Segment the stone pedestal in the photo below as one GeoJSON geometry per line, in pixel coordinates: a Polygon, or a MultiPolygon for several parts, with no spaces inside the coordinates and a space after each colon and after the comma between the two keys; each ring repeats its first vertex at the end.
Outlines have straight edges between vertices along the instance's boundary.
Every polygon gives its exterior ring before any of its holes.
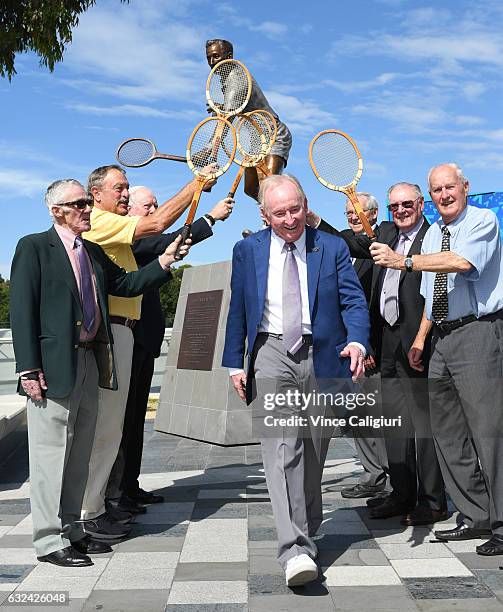
{"type": "Polygon", "coordinates": [[[155,430],[222,445],[236,445],[256,443],[257,439],[252,439],[251,426],[251,410],[238,396],[231,384],[228,369],[220,367],[225,337],[225,328],[230,298],[231,261],[227,261],[185,269],[184,273],[164,374],[155,424],[155,430]],[[178,362],[188,295],[201,292],[223,290],[222,302],[216,335],[216,340],[212,370],[178,369],[178,362]]]}

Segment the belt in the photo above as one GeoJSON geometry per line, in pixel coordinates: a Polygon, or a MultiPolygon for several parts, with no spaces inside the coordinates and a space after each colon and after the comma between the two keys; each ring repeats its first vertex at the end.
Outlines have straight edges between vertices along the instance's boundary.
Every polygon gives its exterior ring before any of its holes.
{"type": "Polygon", "coordinates": [[[131,329],[133,329],[138,321],[135,319],[131,319],[121,316],[112,315],[109,317],[110,323],[111,323],[123,325],[131,329]]]}
{"type": "Polygon", "coordinates": [[[94,341],[79,341],[78,346],[79,348],[83,348],[86,350],[92,350],[96,347],[98,343],[97,342],[93,340],[94,341]]]}
{"type": "Polygon", "coordinates": [[[478,318],[474,315],[469,315],[454,320],[446,321],[439,323],[435,323],[436,327],[443,336],[458,328],[475,321],[494,320],[503,317],[503,309],[500,310],[478,318]]]}
{"type": "MultiPolygon", "coordinates": [[[[274,338],[274,339],[283,340],[283,336],[284,335],[280,334],[265,332],[259,332],[258,336],[274,338]]],[[[312,334],[303,334],[302,336],[304,343],[304,344],[308,344],[311,345],[312,343],[312,334]]]]}

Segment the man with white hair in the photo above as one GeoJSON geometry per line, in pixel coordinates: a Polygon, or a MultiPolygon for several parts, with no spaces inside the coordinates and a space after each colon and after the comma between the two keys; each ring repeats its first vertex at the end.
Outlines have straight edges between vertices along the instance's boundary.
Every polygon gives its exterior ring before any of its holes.
{"type": "Polygon", "coordinates": [[[229,368],[233,387],[244,402],[252,402],[255,389],[254,416],[266,426],[259,430],[266,479],[278,535],[278,560],[285,572],[287,586],[303,585],[319,576],[316,562],[317,549],[313,538],[322,522],[321,480],[331,429],[323,435],[323,427],[309,418],[306,426],[295,424],[300,413],[312,418],[320,407],[312,401],[303,413],[295,402],[282,400],[291,393],[315,390],[318,384],[334,383],[339,392],[341,379],[358,378],[364,371],[363,362],[368,344],[369,320],[365,297],[351,263],[348,249],[342,240],[306,226],[307,199],[297,179],[287,175],[272,175],[261,183],[259,198],[269,227],[238,242],[234,247],[232,264],[231,295],[222,365],[229,368]],[[291,428],[279,418],[277,426],[268,429],[263,410],[269,410],[265,402],[271,388],[276,415],[293,418],[294,424],[291,428]],[[244,372],[245,339],[249,358],[248,375],[244,372]]]}
{"type": "Polygon", "coordinates": [[[498,219],[493,211],[467,205],[469,183],[457,164],[445,163],[433,168],[428,175],[429,192],[441,218],[430,227],[423,241],[421,254],[408,257],[391,252],[385,244],[373,244],[370,248],[376,264],[399,270],[422,271],[421,292],[426,301],[420,329],[409,353],[410,366],[420,371],[424,369],[423,352],[430,331],[432,351],[429,366],[431,420],[439,461],[449,494],[463,518],[454,529],[434,532],[438,539],[452,541],[467,540],[492,535],[488,542],[476,547],[478,553],[484,555],[503,555],[503,417],[501,409],[503,405],[503,256],[498,219]]]}
{"type": "MultiPolygon", "coordinates": [[[[53,226],[48,231],[23,237],[18,243],[12,266],[10,291],[12,331],[17,371],[20,375],[18,391],[28,397],[27,407],[30,471],[30,495],[33,520],[33,541],[39,560],[66,567],[81,567],[93,564],[88,554],[111,552],[110,546],[84,535],[79,519],[87,480],[98,408],[98,386],[117,389],[116,371],[107,295],[135,296],[150,288],[158,287],[170,278],[169,267],[175,260],[176,241],[148,267],[130,274],[112,262],[99,246],[81,238],[82,233],[89,230],[93,200],[79,182],[73,179],[55,181],[47,189],[45,199],[53,220],[53,226]]],[[[186,254],[188,247],[182,246],[181,255],[186,254]]]]}
{"type": "MultiPolygon", "coordinates": [[[[119,510],[128,511],[135,508],[135,504],[149,504],[163,502],[163,496],[141,489],[138,481],[142,458],[144,425],[155,360],[160,354],[165,328],[165,320],[158,289],[143,292],[141,316],[133,330],[134,342],[130,382],[120,449],[108,482],[106,498],[118,500],[117,506],[119,510]]],[[[212,228],[217,221],[223,221],[229,217],[233,209],[234,201],[228,197],[217,203],[211,211],[194,222],[191,228],[192,246],[214,235],[212,228]]],[[[169,246],[181,232],[181,228],[175,232],[142,238],[133,243],[132,250],[139,268],[147,265],[169,246]]],[[[158,207],[156,196],[149,188],[142,186],[135,186],[129,189],[129,216],[142,217],[154,214],[158,207]]]]}

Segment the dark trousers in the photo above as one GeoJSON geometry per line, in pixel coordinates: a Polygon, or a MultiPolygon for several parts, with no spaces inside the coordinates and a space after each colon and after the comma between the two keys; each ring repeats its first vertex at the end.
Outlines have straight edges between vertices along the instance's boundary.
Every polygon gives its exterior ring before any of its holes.
{"type": "Polygon", "coordinates": [[[138,490],[139,486],[138,478],[140,473],[143,448],[144,425],[151,383],[154,370],[155,357],[136,342],[134,347],[129,391],[125,415],[122,439],[119,454],[121,459],[123,472],[120,488],[125,494],[132,493],[138,490]]]}
{"type": "Polygon", "coordinates": [[[399,325],[391,326],[384,324],[382,342],[381,368],[382,401],[384,417],[402,417],[402,427],[387,430],[385,442],[389,467],[390,482],[393,489],[392,497],[397,501],[413,508],[417,504],[436,510],[445,510],[446,504],[445,490],[431,430],[428,388],[426,372],[420,373],[410,368],[407,357],[407,351],[402,347],[399,325]]]}

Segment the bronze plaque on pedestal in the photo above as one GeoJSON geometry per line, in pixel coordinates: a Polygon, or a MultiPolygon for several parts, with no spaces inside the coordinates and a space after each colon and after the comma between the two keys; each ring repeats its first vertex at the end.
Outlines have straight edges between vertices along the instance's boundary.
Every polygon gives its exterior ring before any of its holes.
{"type": "Polygon", "coordinates": [[[222,300],[223,290],[215,290],[188,294],[177,364],[177,369],[204,370],[211,371],[212,367],[222,300]]]}

